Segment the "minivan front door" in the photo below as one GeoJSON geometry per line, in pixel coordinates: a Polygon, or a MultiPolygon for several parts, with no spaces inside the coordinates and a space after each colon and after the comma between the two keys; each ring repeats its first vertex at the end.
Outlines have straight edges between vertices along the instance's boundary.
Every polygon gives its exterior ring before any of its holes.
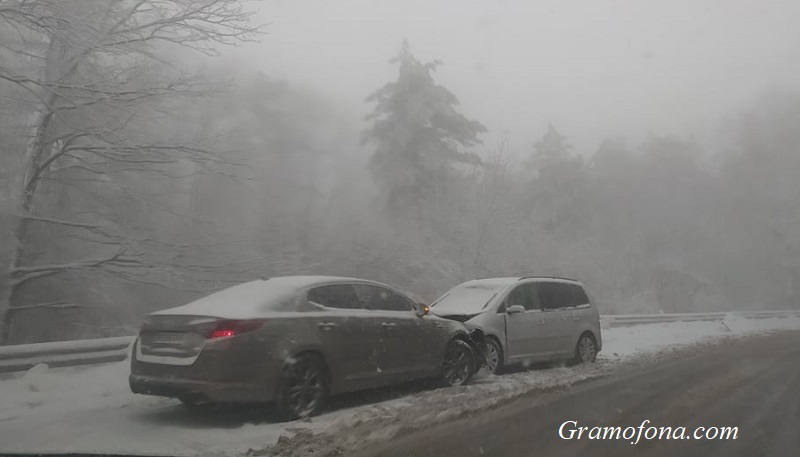
{"type": "Polygon", "coordinates": [[[519,285],[509,293],[505,301],[506,311],[506,345],[507,357],[510,362],[529,361],[535,361],[547,358],[553,350],[549,339],[549,324],[547,314],[541,311],[535,283],[524,283],[519,285]]]}

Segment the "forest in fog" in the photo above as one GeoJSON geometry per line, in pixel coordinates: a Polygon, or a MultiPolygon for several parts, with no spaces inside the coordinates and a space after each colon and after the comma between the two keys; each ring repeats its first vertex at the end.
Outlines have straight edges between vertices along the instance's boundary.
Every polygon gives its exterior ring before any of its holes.
{"type": "MultiPolygon", "coordinates": [[[[571,133],[554,124],[528,126],[538,141],[512,147],[503,134],[481,124],[481,112],[462,108],[456,94],[437,79],[437,67],[449,64],[418,59],[414,52],[426,43],[397,43],[396,53],[377,60],[394,74],[383,86],[364,88],[362,103],[370,114],[361,121],[327,93],[266,74],[248,62],[213,58],[236,43],[271,39],[242,2],[231,0],[0,0],[0,336],[4,344],[132,334],[144,314],[180,304],[240,282],[279,275],[318,274],[360,277],[389,283],[428,303],[460,281],[491,276],[548,275],[573,277],[585,283],[603,314],[800,308],[800,94],[767,88],[743,111],[730,113],[707,135],[712,141],[654,134],[639,142],[634,132],[616,132],[588,151],[571,146],[571,133]]],[[[623,105],[584,115],[611,118],[623,105]]]]}

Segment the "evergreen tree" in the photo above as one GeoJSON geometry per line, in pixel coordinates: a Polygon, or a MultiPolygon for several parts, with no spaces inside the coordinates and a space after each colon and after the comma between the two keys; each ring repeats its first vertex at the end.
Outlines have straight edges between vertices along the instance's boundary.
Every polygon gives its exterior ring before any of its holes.
{"type": "Polygon", "coordinates": [[[551,232],[572,224],[581,219],[582,205],[585,195],[585,179],[587,171],[582,157],[571,152],[571,148],[565,137],[550,124],[548,130],[539,142],[534,144],[534,151],[526,166],[536,172],[531,182],[530,193],[526,200],[530,202],[527,206],[533,210],[546,231],[551,232]]]}
{"type": "Polygon", "coordinates": [[[557,167],[572,158],[571,153],[571,145],[568,144],[565,136],[561,134],[550,124],[547,131],[540,141],[534,144],[533,149],[533,153],[527,165],[535,169],[541,174],[553,167],[557,167]]]}
{"type": "Polygon", "coordinates": [[[386,84],[368,97],[367,102],[377,105],[367,119],[372,124],[364,133],[363,142],[377,147],[369,165],[373,178],[379,188],[385,209],[391,213],[400,214],[432,198],[440,198],[445,192],[448,182],[457,175],[457,164],[478,162],[479,158],[475,154],[464,150],[481,143],[478,135],[487,130],[478,122],[467,118],[458,111],[458,100],[448,89],[434,81],[432,73],[440,62],[422,63],[410,53],[408,42],[404,42],[397,57],[390,62],[399,64],[398,80],[386,84]]]}

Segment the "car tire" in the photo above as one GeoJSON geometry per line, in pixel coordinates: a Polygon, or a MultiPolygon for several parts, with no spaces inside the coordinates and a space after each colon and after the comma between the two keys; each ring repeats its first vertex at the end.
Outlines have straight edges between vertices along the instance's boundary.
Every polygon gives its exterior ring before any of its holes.
{"type": "Polygon", "coordinates": [[[324,408],[328,400],[330,389],[330,381],[327,369],[321,357],[314,354],[301,354],[285,367],[279,380],[276,398],[277,408],[281,417],[287,420],[294,420],[308,417],[319,414],[324,408]]]}
{"type": "Polygon", "coordinates": [[[487,357],[486,370],[488,373],[496,375],[502,373],[504,365],[504,353],[499,341],[492,337],[488,337],[486,340],[486,359],[487,357]]]}
{"type": "Polygon", "coordinates": [[[445,350],[443,363],[442,382],[445,386],[451,387],[460,386],[468,383],[475,371],[475,360],[473,351],[469,344],[464,341],[458,339],[454,339],[449,342],[445,350]]]}
{"type": "Polygon", "coordinates": [[[188,409],[195,410],[200,409],[209,404],[201,398],[195,395],[181,395],[178,399],[184,407],[188,409]]]}
{"type": "Polygon", "coordinates": [[[570,365],[575,365],[593,363],[595,362],[597,355],[597,346],[595,338],[589,333],[585,333],[580,336],[576,345],[574,357],[570,361],[570,365]]]}

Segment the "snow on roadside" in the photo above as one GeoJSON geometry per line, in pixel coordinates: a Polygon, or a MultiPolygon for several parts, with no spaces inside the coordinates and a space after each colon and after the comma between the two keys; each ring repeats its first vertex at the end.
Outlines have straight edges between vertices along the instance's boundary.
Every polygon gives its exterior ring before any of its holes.
{"type": "Polygon", "coordinates": [[[105,408],[125,405],[125,393],[129,392],[127,384],[128,364],[124,362],[82,367],[58,368],[50,368],[45,364],[39,364],[21,374],[16,374],[13,378],[0,382],[2,388],[0,398],[0,418],[11,416],[21,416],[32,412],[57,413],[62,411],[105,408]]]}
{"type": "Polygon", "coordinates": [[[730,313],[723,322],[681,322],[652,324],[608,329],[603,332],[604,347],[596,363],[590,366],[564,367],[526,371],[497,376],[482,376],[466,386],[423,392],[357,409],[351,414],[334,421],[321,434],[299,428],[292,437],[283,437],[276,445],[257,451],[255,455],[281,456],[300,455],[311,457],[334,455],[346,455],[347,451],[362,448],[366,442],[381,442],[392,438],[403,432],[459,418],[500,404],[534,391],[568,386],[581,381],[612,373],[621,363],[637,356],[652,355],[664,350],[681,348],[726,337],[734,337],[780,330],[800,330],[800,317],[750,320],[730,313]]]}
{"type": "Polygon", "coordinates": [[[44,365],[0,381],[0,452],[85,452],[190,455],[241,455],[252,449],[261,449],[252,453],[268,455],[288,455],[302,451],[303,455],[318,456],[339,450],[352,449],[369,441],[382,440],[427,424],[450,420],[508,401],[532,391],[564,386],[613,372],[621,363],[667,349],[715,340],[719,338],[786,329],[800,330],[800,318],[743,319],[731,314],[722,322],[676,322],[606,329],[603,333],[604,349],[595,365],[584,367],[538,369],[497,376],[481,376],[464,387],[432,390],[411,389],[402,397],[369,404],[358,401],[305,422],[278,423],[272,418],[234,411],[192,411],[182,408],[177,401],[131,394],[127,386],[128,362],[92,366],[48,369],[44,365]]]}
{"type": "Polygon", "coordinates": [[[32,453],[62,453],[76,452],[167,455],[241,455],[251,448],[276,442],[280,435],[296,424],[260,423],[263,417],[246,412],[211,411],[205,414],[185,409],[176,400],[132,394],[128,386],[129,361],[96,365],[49,369],[42,364],[0,382],[0,454],[7,452],[32,453]]]}
{"type": "Polygon", "coordinates": [[[257,451],[253,455],[283,456],[295,455],[314,456],[347,455],[347,451],[362,448],[365,443],[389,440],[401,433],[460,418],[498,405],[532,391],[568,386],[580,381],[611,373],[615,364],[607,361],[600,361],[592,366],[568,368],[564,367],[514,373],[498,376],[482,376],[465,386],[424,391],[412,394],[399,399],[386,401],[368,406],[354,408],[351,413],[334,421],[320,433],[314,434],[309,430],[295,430],[296,435],[282,439],[274,446],[257,451]]]}
{"type": "Polygon", "coordinates": [[[678,347],[728,336],[745,336],[751,334],[782,330],[800,330],[800,316],[794,316],[782,318],[748,319],[734,313],[728,313],[723,321],[674,322],[668,323],[639,325],[607,329],[603,331],[604,347],[600,357],[615,359],[653,352],[665,349],[678,347]]]}

